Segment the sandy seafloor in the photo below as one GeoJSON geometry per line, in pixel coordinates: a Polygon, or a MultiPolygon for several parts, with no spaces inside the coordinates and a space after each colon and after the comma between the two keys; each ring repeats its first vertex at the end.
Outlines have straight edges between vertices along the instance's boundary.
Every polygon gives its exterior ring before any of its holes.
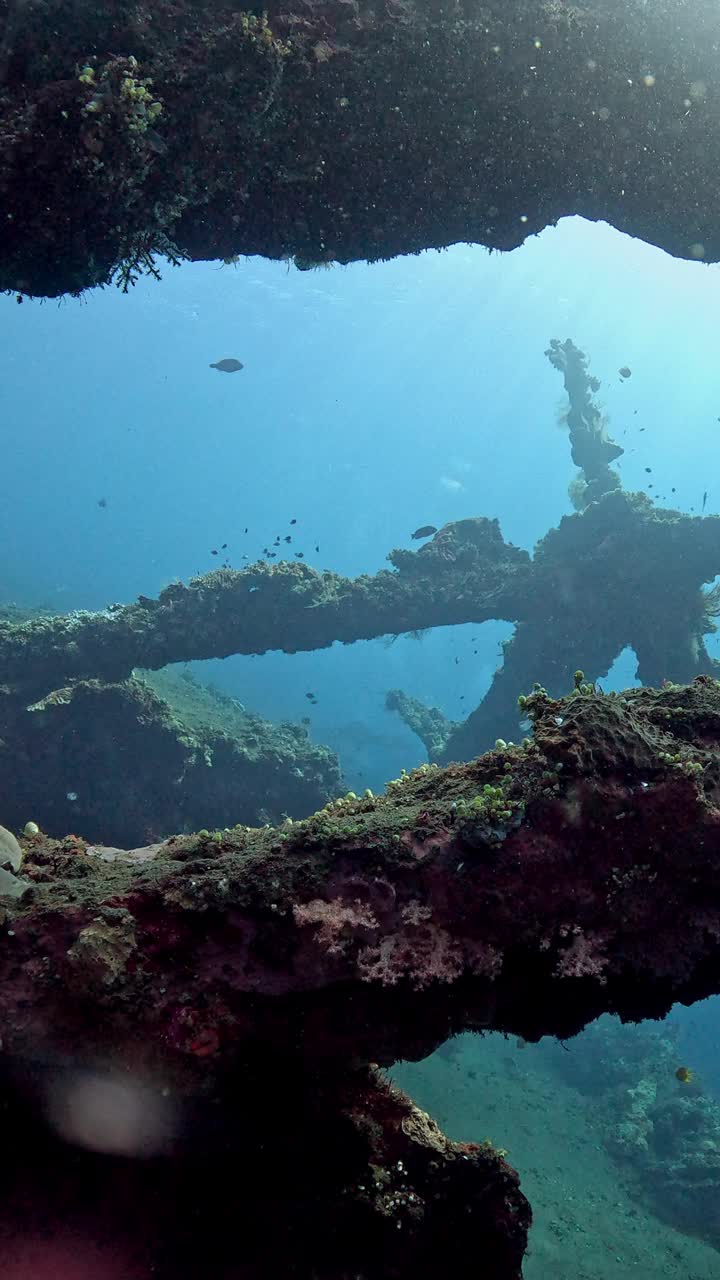
{"type": "Polygon", "coordinates": [[[508,1153],[507,1159],[520,1174],[522,1188],[533,1206],[534,1220],[524,1267],[526,1280],[720,1280],[720,1252],[704,1242],[684,1235],[655,1216],[603,1148],[599,1120],[583,1096],[560,1081],[548,1065],[545,1053],[531,1045],[519,1050],[512,1038],[464,1036],[453,1042],[449,1055],[441,1052],[422,1063],[399,1063],[392,1071],[393,1079],[456,1140],[481,1141],[487,1138],[508,1153]]]}

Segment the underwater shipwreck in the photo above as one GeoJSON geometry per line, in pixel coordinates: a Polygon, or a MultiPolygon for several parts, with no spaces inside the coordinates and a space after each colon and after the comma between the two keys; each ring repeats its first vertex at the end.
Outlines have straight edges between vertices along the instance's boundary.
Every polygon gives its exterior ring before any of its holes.
{"type": "MultiPolygon", "coordinates": [[[[420,1061],[461,1031],[567,1039],[608,1011],[633,1022],[720,992],[720,666],[704,646],[719,611],[720,516],[686,515],[624,488],[613,464],[622,454],[597,403],[589,356],[568,339],[551,339],[546,353],[566,392],[576,507],[527,554],[484,515],[443,525],[417,550],[390,550],[387,570],[353,578],[290,561],[220,569],[96,613],[0,612],[0,1079],[5,1121],[0,1245],[30,1233],[67,1238],[89,1221],[120,1276],[406,1280],[442,1275],[520,1280],[532,1212],[511,1162],[495,1144],[453,1140],[386,1075],[397,1061],[420,1061]],[[460,722],[394,688],[386,700],[424,744],[428,762],[393,780],[383,794],[346,792],[339,758],[296,724],[272,724],[167,667],[196,660],[280,650],[292,654],[377,637],[495,619],[515,625],[487,696],[460,722]],[[75,1096],[139,1120],[145,1161],[71,1145],[75,1096]],[[627,646],[637,654],[640,688],[605,694],[597,683],[627,646]],[[98,779],[86,797],[67,790],[79,775],[98,779]]],[[[255,12],[214,4],[59,6],[52,0],[6,0],[0,8],[0,183],[9,226],[0,243],[0,286],[18,297],[53,297],[158,271],[158,262],[260,253],[306,266],[419,251],[463,238],[507,250],[569,211],[607,220],[680,256],[719,259],[712,134],[704,153],[655,126],[688,78],[700,80],[713,6],[699,3],[698,48],[677,42],[673,20],[638,3],[418,5],[391,0],[379,10],[346,0],[255,12]],[[597,60],[596,100],[622,106],[590,149],[571,126],[581,58],[597,60]],[[664,191],[670,156],[687,167],[688,209],[664,191]],[[661,60],[668,72],[656,91],[650,154],[643,80],[661,60]],[[545,82],[524,72],[527,41],[548,58],[545,82]],[[607,172],[603,157],[624,147],[624,176],[607,172]],[[431,164],[434,196],[415,179],[431,164]],[[417,78],[400,75],[411,52],[417,78]]]]}

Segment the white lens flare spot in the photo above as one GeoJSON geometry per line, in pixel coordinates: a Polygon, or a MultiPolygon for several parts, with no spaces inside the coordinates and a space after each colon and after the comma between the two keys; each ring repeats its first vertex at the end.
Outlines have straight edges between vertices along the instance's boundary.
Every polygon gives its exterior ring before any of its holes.
{"type": "Polygon", "coordinates": [[[46,1112],[49,1123],[64,1140],[89,1150],[110,1155],[132,1157],[150,1157],[168,1150],[177,1126],[174,1106],[168,1098],[146,1084],[109,1073],[75,1071],[54,1079],[50,1085],[46,1099],[46,1112]]]}

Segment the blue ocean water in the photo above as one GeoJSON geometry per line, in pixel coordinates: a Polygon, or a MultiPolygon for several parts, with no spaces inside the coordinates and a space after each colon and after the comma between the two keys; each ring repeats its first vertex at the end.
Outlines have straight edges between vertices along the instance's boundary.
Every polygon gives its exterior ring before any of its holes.
{"type": "MultiPolygon", "coordinates": [[[[561,381],[543,354],[551,337],[570,337],[588,355],[613,432],[626,451],[619,465],[625,488],[659,494],[683,511],[716,510],[720,491],[712,492],[720,450],[719,267],[672,259],[605,226],[568,218],[506,256],[465,245],[384,263],[302,272],[286,264],[247,259],[226,267],[203,263],[165,269],[162,281],[144,279],[124,297],[112,288],[54,304],[0,298],[4,441],[0,535],[5,552],[0,584],[3,597],[65,611],[129,600],[218,565],[211,552],[227,542],[230,564],[241,567],[287,531],[310,565],[349,574],[376,571],[417,526],[481,514],[498,518],[505,538],[527,549],[570,508],[566,487],[573,474],[566,434],[556,425],[563,400],[561,381]],[[228,355],[243,360],[243,371],[225,376],[208,365],[228,355]],[[633,369],[627,382],[617,376],[621,365],[633,369]]],[[[298,718],[307,711],[306,690],[318,693],[313,730],[333,745],[373,730],[372,765],[356,745],[348,762],[378,783],[419,759],[416,740],[383,711],[385,690],[397,683],[459,719],[485,691],[509,626],[489,623],[482,628],[461,628],[387,646],[381,640],[319,653],[229,659],[212,676],[270,718],[298,718]]],[[[623,686],[633,678],[629,655],[618,673],[623,686]]]]}
{"type": "MultiPolygon", "coordinates": [[[[350,575],[377,572],[391,547],[416,546],[409,536],[417,526],[479,515],[498,517],[505,538],[527,550],[571,508],[566,488],[574,473],[565,432],[558,424],[563,398],[561,380],[543,355],[551,337],[569,338],[588,355],[612,433],[626,451],[618,466],[626,489],[641,490],[686,513],[720,511],[720,366],[720,267],[672,259],[603,225],[568,218],[508,256],[465,245],[381,264],[301,272],[291,265],[254,260],[164,268],[162,281],[142,280],[126,297],[111,288],[55,304],[0,298],[3,456],[0,474],[0,599],[66,612],[156,594],[164,584],[218,567],[212,551],[226,544],[229,563],[240,569],[288,533],[288,559],[300,550],[308,564],[350,575]],[[242,360],[243,371],[227,376],[208,367],[225,356],[242,360]]],[[[511,626],[499,622],[304,654],[277,653],[195,665],[195,670],[273,721],[310,717],[312,737],[338,750],[350,786],[381,788],[387,779],[425,758],[416,738],[384,708],[385,692],[396,685],[458,720],[478,703],[488,686],[511,626]]],[[[718,1001],[674,1012],[678,1051],[720,1096],[718,1001]]],[[[635,681],[634,656],[623,653],[604,685],[620,689],[635,681]]]]}

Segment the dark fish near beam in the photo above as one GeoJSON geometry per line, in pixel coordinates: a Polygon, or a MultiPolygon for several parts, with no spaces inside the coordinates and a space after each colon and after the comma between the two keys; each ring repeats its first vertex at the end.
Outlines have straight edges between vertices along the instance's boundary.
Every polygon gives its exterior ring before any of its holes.
{"type": "Polygon", "coordinates": [[[217,362],[211,363],[209,367],[225,373],[232,373],[242,370],[244,366],[239,360],[232,358],[226,358],[217,362]]]}

